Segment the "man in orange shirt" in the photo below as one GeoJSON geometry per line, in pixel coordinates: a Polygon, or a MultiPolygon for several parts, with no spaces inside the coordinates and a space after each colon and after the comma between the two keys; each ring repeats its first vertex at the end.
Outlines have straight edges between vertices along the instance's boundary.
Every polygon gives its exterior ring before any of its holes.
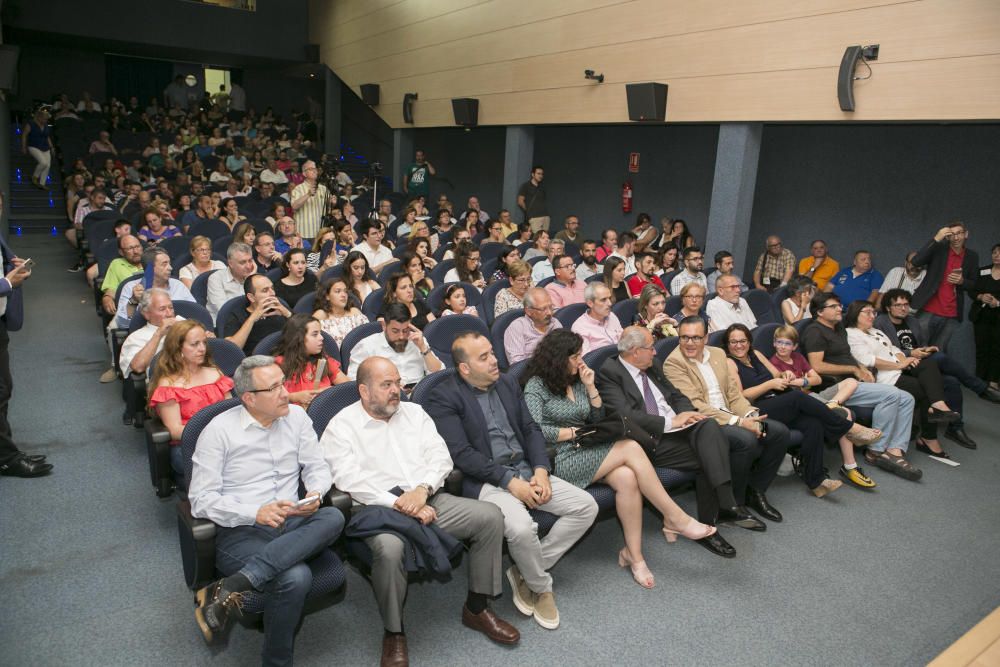
{"type": "Polygon", "coordinates": [[[839,263],[827,254],[827,244],[822,240],[816,240],[811,245],[811,254],[800,261],[798,267],[799,274],[811,278],[816,285],[818,290],[822,291],[831,278],[839,272],[839,263]]]}

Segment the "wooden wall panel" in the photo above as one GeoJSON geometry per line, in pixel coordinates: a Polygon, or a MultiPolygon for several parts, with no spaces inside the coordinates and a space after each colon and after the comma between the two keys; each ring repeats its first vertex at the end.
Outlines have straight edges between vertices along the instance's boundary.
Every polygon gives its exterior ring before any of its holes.
{"type": "MultiPolygon", "coordinates": [[[[628,121],[623,84],[638,81],[669,82],[668,121],[713,122],[732,120],[967,120],[1000,118],[995,92],[1000,69],[994,56],[1000,55],[1000,3],[996,0],[807,0],[800,2],[773,0],[748,3],[684,2],[677,0],[553,0],[549,2],[461,0],[434,3],[400,0],[378,10],[389,28],[373,40],[348,43],[322,42],[322,59],[353,89],[368,81],[381,84],[383,104],[376,109],[391,126],[402,127],[401,106],[403,92],[417,92],[416,126],[453,125],[450,98],[468,96],[480,98],[480,124],[599,123],[628,121]],[[880,43],[881,49],[872,80],[856,82],[857,112],[840,113],[836,97],[837,68],[846,45],[880,43]],[[605,73],[605,84],[596,84],[582,78],[585,67],[605,73]],[[425,16],[417,25],[388,21],[388,17],[425,16]]],[[[337,4],[317,20],[325,26],[337,22],[337,4]]]]}

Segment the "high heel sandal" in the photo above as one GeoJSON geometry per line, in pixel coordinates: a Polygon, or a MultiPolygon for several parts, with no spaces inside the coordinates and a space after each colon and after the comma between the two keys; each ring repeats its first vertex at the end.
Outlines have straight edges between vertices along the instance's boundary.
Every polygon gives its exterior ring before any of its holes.
{"type": "Polygon", "coordinates": [[[867,446],[879,440],[883,435],[880,429],[869,428],[856,424],[845,435],[850,442],[857,446],[867,446]]]}
{"type": "Polygon", "coordinates": [[[675,543],[678,535],[680,535],[695,541],[711,536],[717,532],[717,527],[700,523],[691,517],[685,528],[679,531],[668,528],[664,526],[662,531],[668,543],[675,543]]]}
{"type": "Polygon", "coordinates": [[[618,563],[621,568],[629,567],[633,578],[637,584],[647,589],[652,589],[655,585],[655,578],[646,565],[644,560],[633,563],[627,553],[627,546],[619,552],[618,559],[618,563]]]}

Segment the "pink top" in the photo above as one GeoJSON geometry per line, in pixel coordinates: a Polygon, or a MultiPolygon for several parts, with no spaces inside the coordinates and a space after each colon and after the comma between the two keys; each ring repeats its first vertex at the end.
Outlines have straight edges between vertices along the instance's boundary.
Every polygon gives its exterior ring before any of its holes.
{"type": "Polygon", "coordinates": [[[159,386],[155,389],[149,401],[150,406],[155,409],[159,404],[175,401],[179,405],[182,424],[186,424],[194,414],[203,408],[224,400],[227,394],[233,390],[234,386],[232,379],[222,374],[214,383],[191,387],[159,386]]]}
{"type": "MultiPolygon", "coordinates": [[[[336,378],[340,372],[340,364],[329,356],[325,354],[327,369],[318,386],[314,387],[315,372],[316,370],[315,366],[312,362],[308,363],[301,374],[291,378],[286,378],[284,385],[286,389],[289,393],[311,390],[315,388],[323,389],[332,386],[332,380],[336,378]]],[[[274,361],[280,365],[283,360],[283,356],[276,356],[274,361]]]]}

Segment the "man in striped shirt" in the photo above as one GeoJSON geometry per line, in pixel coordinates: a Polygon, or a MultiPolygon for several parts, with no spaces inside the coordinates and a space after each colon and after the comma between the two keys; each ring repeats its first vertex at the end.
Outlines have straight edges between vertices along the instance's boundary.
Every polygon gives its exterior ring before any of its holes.
{"type": "Polygon", "coordinates": [[[321,226],[323,217],[326,210],[329,197],[329,192],[325,185],[317,183],[317,168],[314,161],[308,160],[302,165],[302,173],[305,180],[294,188],[291,195],[291,205],[295,213],[295,218],[299,232],[304,238],[314,238],[321,226]]]}

